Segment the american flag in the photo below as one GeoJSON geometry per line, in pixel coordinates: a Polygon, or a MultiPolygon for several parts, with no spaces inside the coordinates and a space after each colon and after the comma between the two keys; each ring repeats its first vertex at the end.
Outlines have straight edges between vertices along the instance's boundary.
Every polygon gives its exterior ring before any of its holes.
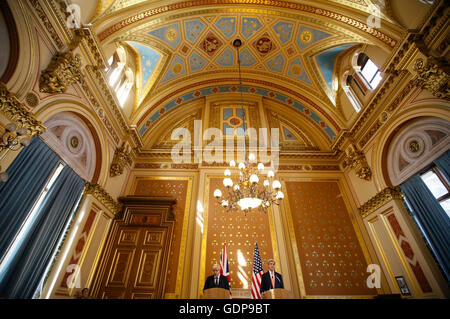
{"type": "Polygon", "coordinates": [[[263,273],[263,268],[260,255],[257,244],[255,244],[254,257],[253,267],[252,282],[252,299],[261,299],[260,289],[261,285],[261,280],[263,273]]]}
{"type": "MultiPolygon", "coordinates": [[[[221,254],[220,263],[220,274],[227,277],[228,282],[230,285],[230,275],[228,263],[226,247],[226,243],[224,243],[224,246],[221,254]]],[[[230,290],[230,299],[231,297],[231,288],[230,290]]]]}

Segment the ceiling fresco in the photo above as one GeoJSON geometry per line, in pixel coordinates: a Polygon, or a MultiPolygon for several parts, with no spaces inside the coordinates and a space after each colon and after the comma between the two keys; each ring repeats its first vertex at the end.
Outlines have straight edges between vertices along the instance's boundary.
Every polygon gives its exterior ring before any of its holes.
{"type": "MultiPolygon", "coordinates": [[[[238,57],[241,63],[243,92],[268,98],[297,109],[300,115],[313,122],[332,142],[341,129],[340,120],[336,116],[336,89],[332,84],[337,81],[336,64],[340,57],[362,43],[377,44],[392,49],[398,42],[397,38],[380,32],[373,34],[361,27],[352,18],[336,15],[329,11],[316,9],[311,5],[303,5],[292,2],[268,1],[261,10],[257,5],[237,6],[226,0],[218,0],[224,7],[207,6],[208,1],[181,2],[177,0],[177,4],[157,7],[156,3],[162,1],[104,1],[97,9],[97,20],[102,27],[98,29],[99,42],[125,42],[135,49],[139,61],[136,73],[138,86],[136,104],[130,117],[131,122],[136,124],[139,132],[142,137],[166,114],[184,103],[213,94],[234,93],[239,91],[238,57]],[[105,22],[113,12],[123,12],[123,16],[112,21],[105,22]],[[240,38],[243,44],[238,53],[232,44],[235,38],[240,38]],[[288,4],[299,9],[288,12],[278,10],[288,4]],[[327,15],[329,19],[319,19],[319,15],[327,15]],[[369,37],[361,32],[368,32],[369,37]]],[[[334,1],[363,11],[365,1],[339,1],[334,1]]]]}

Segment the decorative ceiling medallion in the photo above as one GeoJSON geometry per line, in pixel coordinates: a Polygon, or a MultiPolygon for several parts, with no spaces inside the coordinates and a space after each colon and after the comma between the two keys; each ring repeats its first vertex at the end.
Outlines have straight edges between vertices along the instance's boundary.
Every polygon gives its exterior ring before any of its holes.
{"type": "Polygon", "coordinates": [[[26,99],[25,99],[28,106],[32,107],[36,107],[38,105],[39,101],[37,95],[31,92],[26,95],[26,99]]]}
{"type": "Polygon", "coordinates": [[[313,39],[313,35],[311,31],[307,30],[304,30],[300,35],[300,41],[305,44],[306,44],[310,43],[313,39]]]}
{"type": "Polygon", "coordinates": [[[211,31],[204,39],[200,44],[200,48],[210,56],[213,56],[217,51],[223,44],[211,31]]]}
{"type": "Polygon", "coordinates": [[[164,42],[168,45],[173,49],[176,49],[181,40],[179,28],[178,24],[171,24],[173,25],[166,26],[153,31],[149,32],[149,34],[156,37],[160,40],[164,42]]]}
{"type": "Polygon", "coordinates": [[[262,56],[267,55],[270,51],[275,50],[275,46],[267,33],[264,34],[264,35],[254,42],[253,41],[253,45],[256,49],[262,56]]]}
{"type": "Polygon", "coordinates": [[[81,135],[78,131],[73,131],[73,130],[67,134],[66,141],[66,148],[73,154],[79,155],[83,148],[83,139],[81,135]]]}

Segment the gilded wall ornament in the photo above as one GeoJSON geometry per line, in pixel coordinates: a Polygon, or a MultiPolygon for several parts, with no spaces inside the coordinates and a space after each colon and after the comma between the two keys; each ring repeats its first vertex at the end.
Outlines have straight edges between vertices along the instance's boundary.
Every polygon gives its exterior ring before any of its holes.
{"type": "Polygon", "coordinates": [[[450,99],[450,76],[436,64],[430,61],[426,63],[422,59],[418,59],[415,64],[414,69],[418,74],[414,82],[415,85],[430,91],[433,95],[439,98],[450,99]]]}
{"type": "Polygon", "coordinates": [[[350,148],[343,162],[344,168],[348,166],[355,170],[356,173],[359,178],[369,181],[371,178],[371,170],[367,162],[365,155],[362,151],[355,149],[350,148]]]}
{"type": "Polygon", "coordinates": [[[19,123],[21,127],[26,127],[28,132],[29,136],[33,137],[44,133],[46,129],[41,122],[37,120],[35,116],[32,112],[28,111],[26,107],[21,103],[19,101],[15,95],[8,91],[7,87],[2,83],[0,83],[0,112],[5,115],[5,117],[14,122],[19,123]]]}
{"type": "Polygon", "coordinates": [[[83,191],[84,196],[85,195],[91,195],[97,199],[100,202],[115,215],[117,215],[120,211],[123,205],[113,199],[111,195],[103,189],[100,185],[87,182],[83,191]]]}
{"type": "Polygon", "coordinates": [[[363,204],[358,210],[358,211],[362,218],[364,218],[376,210],[392,200],[396,199],[400,200],[404,197],[399,187],[387,187],[363,204]]]}
{"type": "Polygon", "coordinates": [[[124,169],[126,165],[131,165],[131,163],[130,150],[125,146],[127,145],[123,145],[122,147],[116,149],[110,169],[110,176],[112,177],[117,176],[122,174],[124,169]]]}
{"type": "Polygon", "coordinates": [[[41,74],[39,81],[39,87],[41,92],[46,93],[64,93],[69,85],[80,81],[81,77],[80,66],[81,68],[81,61],[79,56],[74,56],[72,52],[68,51],[63,53],[57,53],[52,59],[47,68],[41,74]]]}

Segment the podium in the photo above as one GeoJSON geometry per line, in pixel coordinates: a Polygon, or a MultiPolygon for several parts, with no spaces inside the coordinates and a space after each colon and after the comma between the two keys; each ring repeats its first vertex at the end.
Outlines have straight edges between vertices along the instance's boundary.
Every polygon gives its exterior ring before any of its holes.
{"type": "Polygon", "coordinates": [[[271,289],[267,291],[266,291],[261,295],[262,297],[262,299],[294,299],[294,297],[291,291],[285,289],[279,288],[274,288],[276,289],[271,289]]]}
{"type": "Polygon", "coordinates": [[[203,291],[204,299],[230,299],[230,291],[226,289],[220,288],[211,288],[203,291]]]}

